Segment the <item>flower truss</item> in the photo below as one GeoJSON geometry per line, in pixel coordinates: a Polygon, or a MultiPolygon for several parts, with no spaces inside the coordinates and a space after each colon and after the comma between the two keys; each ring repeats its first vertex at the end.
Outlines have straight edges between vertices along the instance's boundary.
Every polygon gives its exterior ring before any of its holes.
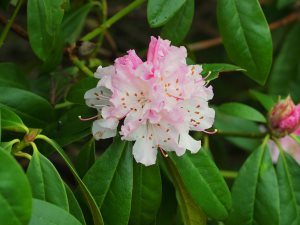
{"type": "Polygon", "coordinates": [[[96,139],[103,139],[112,137],[117,134],[117,127],[121,120],[123,121],[120,132],[122,140],[135,141],[133,152],[136,161],[147,165],[151,165],[155,163],[158,148],[162,153],[165,151],[175,151],[178,156],[184,154],[187,149],[195,154],[201,147],[201,141],[194,140],[189,134],[189,130],[200,131],[204,131],[212,126],[215,114],[214,110],[208,106],[208,102],[213,96],[212,86],[207,86],[201,75],[202,67],[198,65],[186,65],[187,50],[183,47],[177,47],[170,45],[170,41],[157,38],[151,37],[146,61],[144,62],[137,56],[134,50],[129,50],[127,55],[116,59],[114,65],[102,68],[100,66],[95,73],[95,77],[101,79],[96,87],[86,92],[85,97],[87,105],[98,110],[100,119],[94,121],[92,129],[93,134],[96,139]]]}

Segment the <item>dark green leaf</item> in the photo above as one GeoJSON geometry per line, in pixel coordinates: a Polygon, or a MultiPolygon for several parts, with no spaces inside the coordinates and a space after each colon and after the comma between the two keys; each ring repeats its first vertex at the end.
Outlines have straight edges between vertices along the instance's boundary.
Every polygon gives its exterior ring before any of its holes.
{"type": "Polygon", "coordinates": [[[196,154],[186,153],[182,156],[178,157],[172,154],[170,156],[176,167],[179,173],[185,187],[187,191],[195,202],[206,214],[212,218],[219,220],[224,220],[228,215],[229,211],[231,207],[231,198],[230,193],[224,179],[220,173],[217,167],[208,154],[205,151],[201,150],[196,154]]]}
{"type": "Polygon", "coordinates": [[[43,135],[38,135],[37,138],[45,141],[53,147],[59,154],[67,165],[77,182],[79,187],[80,193],[83,195],[84,199],[88,205],[91,213],[93,217],[94,225],[104,225],[101,213],[96,203],[89,190],[83,182],[77,173],[71,161],[62,148],[53,140],[43,135]]]}
{"type": "Polygon", "coordinates": [[[0,209],[0,223],[7,225],[27,225],[29,221],[31,214],[32,203],[30,187],[27,179],[22,169],[14,159],[0,147],[0,209]]]}
{"type": "Polygon", "coordinates": [[[291,3],[296,3],[297,0],[277,0],[277,8],[281,9],[287,6],[293,4],[291,3]]]}
{"type": "Polygon", "coordinates": [[[71,189],[65,183],[65,187],[67,195],[69,207],[69,211],[74,217],[80,221],[82,225],[86,225],[86,224],[83,213],[78,202],[73,193],[71,189]]]}
{"type": "Polygon", "coordinates": [[[64,38],[64,41],[70,43],[70,44],[74,43],[80,34],[84,25],[86,17],[91,9],[93,5],[92,3],[88,3],[83,6],[73,11],[67,13],[64,18],[62,24],[62,34],[64,38]]]}
{"type": "Polygon", "coordinates": [[[232,133],[232,137],[226,137],[227,141],[228,140],[237,146],[243,149],[250,151],[257,148],[260,144],[260,140],[258,140],[251,138],[246,138],[234,137],[235,135],[233,134],[244,133],[259,133],[261,132],[257,124],[251,121],[246,120],[238,118],[235,116],[230,116],[221,112],[221,111],[216,108],[216,114],[214,126],[221,132],[232,133]],[[230,124],[230,126],[227,125],[230,124]]]}
{"type": "Polygon", "coordinates": [[[16,65],[12,63],[0,63],[0,86],[12,87],[24,89],[28,89],[29,87],[28,82],[24,74],[17,65],[16,65]]]}
{"type": "Polygon", "coordinates": [[[148,1],[147,10],[147,15],[148,21],[151,27],[158,27],[164,25],[168,20],[172,18],[177,11],[182,7],[186,0],[150,0],[148,1]]]}
{"type": "Polygon", "coordinates": [[[134,162],[133,169],[133,185],[132,200],[131,207],[130,220],[129,224],[134,225],[151,225],[155,222],[155,218],[159,208],[161,200],[162,188],[160,173],[159,169],[158,164],[147,167],[141,164],[134,162]]]}
{"type": "Polygon", "coordinates": [[[24,132],[28,133],[29,131],[29,130],[24,124],[17,114],[16,114],[8,108],[2,105],[0,105],[1,117],[0,124],[1,122],[1,128],[7,130],[24,132]]]}
{"type": "Polygon", "coordinates": [[[240,118],[252,121],[261,122],[263,123],[267,121],[266,120],[264,116],[259,112],[255,109],[247,105],[239,103],[225,103],[218,107],[218,108],[220,111],[228,115],[235,116],[239,118],[240,118]]]}
{"type": "Polygon", "coordinates": [[[233,206],[229,218],[225,224],[232,225],[242,224],[245,225],[264,225],[268,224],[277,225],[279,224],[279,193],[275,170],[274,171],[272,160],[268,149],[264,143],[250,155],[240,170],[238,176],[235,181],[232,191],[233,206]]]}
{"type": "Polygon", "coordinates": [[[0,87],[0,93],[5,93],[5,95],[0,95],[0,105],[4,105],[7,106],[15,112],[21,117],[25,124],[30,127],[34,127],[43,128],[47,122],[53,120],[53,109],[49,102],[37,95],[33,93],[21,89],[5,87],[0,87]]]}
{"type": "Polygon", "coordinates": [[[69,210],[68,200],[64,184],[59,174],[53,164],[45,157],[36,150],[34,150],[33,153],[32,158],[28,167],[27,172],[27,176],[30,183],[31,184],[32,194],[34,198],[46,201],[64,209],[67,211],[69,210]]]}
{"type": "Polygon", "coordinates": [[[300,53],[299,55],[300,49],[299,41],[300,31],[300,24],[296,23],[292,28],[284,40],[282,48],[279,53],[279,54],[274,63],[269,83],[269,89],[271,93],[279,95],[286,95],[291,94],[292,98],[296,101],[300,101],[299,81],[300,83],[300,53]]]}
{"type": "MultiPolygon", "coordinates": [[[[85,137],[91,133],[92,121],[82,121],[77,117],[81,116],[84,118],[88,118],[92,116],[95,116],[97,112],[94,110],[85,106],[77,106],[70,109],[71,110],[66,110],[64,114],[60,117],[59,121],[58,129],[57,133],[51,133],[60,144],[64,146],[82,138],[85,137]]],[[[50,133],[52,128],[50,126],[50,133]]]]}
{"type": "Polygon", "coordinates": [[[174,185],[176,190],[176,196],[180,211],[181,216],[184,223],[184,225],[206,225],[206,216],[201,209],[197,206],[196,201],[196,199],[190,195],[190,192],[184,182],[183,178],[175,164],[171,161],[173,160],[166,159],[165,163],[169,174],[174,185]]]}
{"type": "Polygon", "coordinates": [[[279,187],[280,203],[280,225],[295,225],[300,224],[300,185],[299,181],[300,177],[300,167],[298,163],[287,153],[281,151],[277,164],[277,174],[279,187]]]}
{"type": "Polygon", "coordinates": [[[239,71],[245,71],[245,70],[237,66],[229,64],[224,64],[220,63],[222,64],[203,64],[202,66],[203,72],[202,70],[201,75],[206,76],[207,76],[206,81],[210,81],[215,79],[219,77],[219,74],[224,72],[239,71]]]}
{"type": "Polygon", "coordinates": [[[66,101],[67,100],[74,103],[81,104],[85,105],[84,95],[86,91],[95,87],[96,87],[98,80],[94,78],[93,78],[88,77],[81,80],[77,83],[71,87],[66,97],[66,101]]]}
{"type": "Polygon", "coordinates": [[[36,199],[33,199],[33,205],[32,216],[30,221],[28,225],[81,225],[81,223],[74,217],[66,211],[54,205],[44,201],[36,199]]]}
{"type": "Polygon", "coordinates": [[[169,39],[173,44],[177,45],[181,43],[187,34],[191,27],[194,15],[194,0],[187,0],[184,4],[179,10],[165,25],[162,30],[161,36],[164,38],[169,39]]]}
{"type": "Polygon", "coordinates": [[[108,225],[127,225],[129,220],[130,213],[133,182],[132,154],[131,143],[127,143],[116,139],[114,142],[95,163],[87,173],[83,180],[91,192],[95,199],[101,210],[105,224],[108,225]],[[113,216],[111,216],[113,211],[113,216]]]}
{"type": "Polygon", "coordinates": [[[80,177],[83,177],[92,165],[94,164],[95,160],[95,141],[92,137],[92,139],[84,145],[77,157],[75,165],[77,171],[80,177]]]}
{"type": "Polygon", "coordinates": [[[38,0],[29,0],[27,8],[27,17],[28,31],[30,43],[33,50],[38,57],[44,61],[46,61],[50,59],[54,60],[58,57],[57,50],[61,42],[61,35],[60,33],[61,25],[67,0],[46,0],[42,1],[38,0]]]}
{"type": "Polygon", "coordinates": [[[276,102],[275,101],[273,97],[269,95],[264,94],[254,90],[250,90],[250,95],[259,101],[264,108],[268,111],[274,106],[276,102]]]}
{"type": "Polygon", "coordinates": [[[249,1],[243,0],[218,0],[217,11],[219,28],[224,46],[231,60],[235,62],[238,65],[247,70],[246,74],[252,79],[262,85],[266,82],[270,69],[272,61],[272,40],[268,24],[258,1],[259,0],[253,0],[249,1]]]}

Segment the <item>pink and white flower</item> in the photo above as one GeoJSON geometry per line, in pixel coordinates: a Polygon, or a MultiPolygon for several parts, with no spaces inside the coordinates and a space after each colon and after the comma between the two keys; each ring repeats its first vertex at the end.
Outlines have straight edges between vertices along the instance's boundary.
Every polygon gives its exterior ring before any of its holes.
{"type": "Polygon", "coordinates": [[[179,156],[185,153],[186,149],[190,150],[192,153],[196,153],[201,147],[201,141],[195,140],[189,135],[189,131],[204,131],[212,126],[215,114],[214,110],[208,106],[208,102],[213,96],[212,86],[207,87],[205,82],[201,75],[202,67],[198,65],[186,65],[187,50],[183,47],[177,47],[170,45],[170,41],[152,37],[149,47],[146,61],[144,62],[137,56],[134,50],[129,50],[127,55],[116,59],[114,65],[102,68],[100,66],[95,73],[95,77],[101,79],[96,87],[86,92],[85,97],[87,105],[97,109],[102,118],[93,122],[93,134],[96,139],[100,139],[112,137],[116,135],[119,122],[124,119],[124,124],[122,124],[120,133],[123,140],[135,141],[133,148],[133,154],[137,162],[147,165],[152,165],[156,162],[157,149],[162,149],[165,151],[175,151],[179,156]]]}

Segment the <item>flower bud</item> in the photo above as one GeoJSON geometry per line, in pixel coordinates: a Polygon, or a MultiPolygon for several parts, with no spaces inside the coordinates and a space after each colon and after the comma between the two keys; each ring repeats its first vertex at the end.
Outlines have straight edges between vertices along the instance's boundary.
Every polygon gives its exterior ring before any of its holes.
{"type": "Polygon", "coordinates": [[[300,106],[296,106],[290,96],[287,97],[287,98],[278,102],[271,110],[269,114],[269,126],[273,134],[274,135],[278,137],[282,137],[288,134],[292,133],[297,129],[300,124],[300,106]]]}

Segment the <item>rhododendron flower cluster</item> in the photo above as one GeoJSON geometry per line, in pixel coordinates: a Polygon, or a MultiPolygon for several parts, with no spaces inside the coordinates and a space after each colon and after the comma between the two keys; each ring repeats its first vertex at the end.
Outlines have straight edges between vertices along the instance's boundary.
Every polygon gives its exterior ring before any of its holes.
{"type": "Polygon", "coordinates": [[[127,55],[116,59],[114,65],[102,68],[100,66],[95,73],[95,77],[100,79],[98,86],[86,92],[85,97],[87,105],[97,109],[100,116],[93,124],[92,132],[96,139],[102,139],[116,136],[119,123],[122,119],[120,134],[123,140],[134,141],[133,152],[136,161],[147,165],[155,164],[158,149],[166,151],[175,151],[178,156],[184,154],[187,149],[195,154],[201,147],[201,141],[195,140],[190,136],[189,131],[204,131],[212,126],[215,114],[214,110],[208,106],[208,102],[213,96],[212,86],[207,86],[201,75],[202,68],[198,65],[186,65],[187,50],[183,47],[177,47],[170,45],[170,41],[158,38],[151,37],[146,61],[144,62],[137,56],[134,50],[129,50],[127,55]]]}

